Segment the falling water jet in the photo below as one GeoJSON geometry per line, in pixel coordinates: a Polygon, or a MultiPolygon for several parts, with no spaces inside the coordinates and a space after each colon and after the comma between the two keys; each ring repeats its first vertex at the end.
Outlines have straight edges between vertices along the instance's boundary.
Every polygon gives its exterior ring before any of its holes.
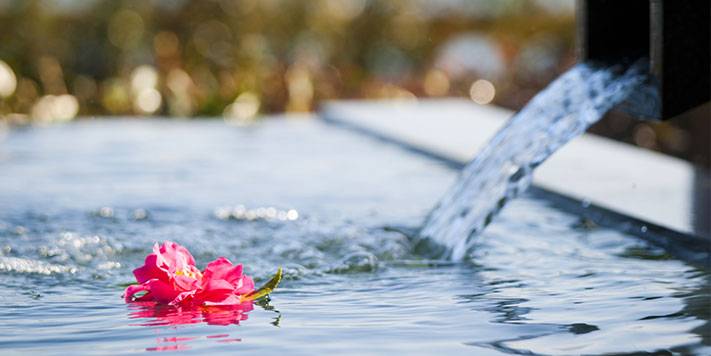
{"type": "Polygon", "coordinates": [[[628,66],[619,65],[607,66],[593,62],[585,62],[577,65],[562,75],[536,96],[501,129],[463,169],[458,180],[443,197],[427,218],[419,233],[420,245],[441,247],[433,249],[439,257],[460,260],[466,257],[483,229],[506,204],[530,186],[533,170],[564,144],[581,134],[591,125],[596,122],[609,110],[622,103],[641,88],[655,88],[650,82],[647,60],[640,60],[628,66]]]}
{"type": "MultiPolygon", "coordinates": [[[[631,0],[622,2],[607,0],[578,0],[576,7],[577,29],[577,57],[582,62],[557,79],[508,122],[464,169],[459,179],[428,217],[419,234],[421,240],[437,246],[438,255],[456,260],[464,258],[472,247],[478,234],[504,205],[496,203],[509,200],[530,186],[532,171],[561,146],[581,133],[614,106],[635,117],[651,119],[669,119],[706,102],[711,96],[709,81],[710,66],[708,0],[665,1],[661,0],[631,0]],[[624,65],[636,60],[630,67],[624,65]]],[[[674,247],[680,238],[663,244],[668,247],[674,247]]]]}

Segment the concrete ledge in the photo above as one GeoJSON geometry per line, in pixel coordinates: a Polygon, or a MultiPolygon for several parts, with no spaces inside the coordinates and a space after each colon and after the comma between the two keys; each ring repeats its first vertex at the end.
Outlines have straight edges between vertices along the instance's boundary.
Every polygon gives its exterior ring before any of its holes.
{"type": "MultiPolygon", "coordinates": [[[[589,134],[585,134],[573,140],[548,159],[534,174],[533,186],[590,204],[686,235],[709,239],[709,232],[700,230],[695,221],[708,218],[708,211],[695,211],[695,200],[700,198],[695,191],[695,181],[702,177],[692,165],[682,160],[589,134]]],[[[514,112],[493,106],[479,105],[464,99],[435,99],[414,101],[336,101],[325,103],[319,115],[328,121],[346,125],[440,159],[454,166],[461,166],[470,160],[514,112]]]]}

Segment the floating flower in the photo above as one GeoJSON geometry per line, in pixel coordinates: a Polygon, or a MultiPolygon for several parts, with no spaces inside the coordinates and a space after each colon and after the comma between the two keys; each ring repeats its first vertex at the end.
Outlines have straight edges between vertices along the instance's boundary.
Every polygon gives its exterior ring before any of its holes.
{"type": "Polygon", "coordinates": [[[255,291],[253,281],[249,276],[242,274],[242,264],[234,266],[230,261],[223,257],[209,263],[203,272],[195,266],[195,261],[192,255],[182,246],[174,242],[166,241],[160,248],[156,242],[153,248],[153,253],[147,256],[144,265],[132,271],[139,284],[127,287],[123,296],[127,302],[136,301],[156,301],[162,304],[168,304],[176,306],[199,306],[232,305],[257,299],[270,293],[277,285],[281,277],[281,267],[276,276],[263,287],[255,291]],[[144,295],[136,296],[144,291],[144,295]]]}

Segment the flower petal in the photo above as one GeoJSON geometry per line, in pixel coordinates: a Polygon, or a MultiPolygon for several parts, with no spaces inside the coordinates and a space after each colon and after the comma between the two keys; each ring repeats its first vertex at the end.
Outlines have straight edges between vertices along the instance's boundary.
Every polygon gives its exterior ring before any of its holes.
{"type": "Polygon", "coordinates": [[[183,292],[177,295],[170,303],[172,305],[178,306],[180,305],[184,305],[195,306],[200,304],[200,302],[195,300],[194,296],[195,294],[195,290],[193,290],[189,291],[183,292]]]}
{"type": "Polygon", "coordinates": [[[158,244],[156,243],[153,248],[153,253],[148,255],[144,261],[144,265],[134,270],[133,273],[140,285],[141,284],[152,279],[160,279],[168,282],[169,279],[167,274],[168,272],[165,268],[161,268],[159,264],[163,260],[159,258],[160,253],[158,248],[158,244]]]}
{"type": "Polygon", "coordinates": [[[233,285],[237,283],[242,275],[242,265],[233,266],[229,260],[223,257],[220,257],[214,261],[210,262],[206,267],[203,273],[203,281],[218,280],[224,280],[233,285]]]}
{"type": "Polygon", "coordinates": [[[151,293],[159,303],[166,304],[170,304],[179,295],[185,291],[181,290],[177,290],[170,285],[166,283],[157,279],[146,282],[149,283],[151,293]]]}
{"type": "MultiPolygon", "coordinates": [[[[156,242],[153,247],[153,253],[148,255],[145,260],[144,265],[138,268],[133,271],[134,275],[140,284],[152,279],[158,279],[166,283],[171,284],[176,271],[186,271],[195,272],[199,271],[195,266],[195,261],[192,255],[182,246],[174,242],[169,241],[165,241],[160,248],[156,242]]],[[[179,282],[182,286],[185,283],[179,282]]]]}
{"type": "Polygon", "coordinates": [[[230,293],[225,296],[224,299],[218,300],[214,298],[216,300],[210,301],[204,301],[203,305],[210,306],[217,306],[236,305],[241,303],[240,297],[230,293]]]}
{"type": "Polygon", "coordinates": [[[192,255],[188,252],[186,248],[172,241],[165,241],[159,251],[165,262],[169,267],[169,272],[182,271],[190,266],[195,266],[195,261],[192,255]]]}
{"type": "Polygon", "coordinates": [[[195,298],[203,302],[208,302],[217,303],[221,304],[224,300],[230,297],[233,293],[234,288],[231,283],[224,280],[208,280],[206,283],[204,280],[203,286],[196,291],[195,298]]]}
{"type": "MultiPolygon", "coordinates": [[[[135,285],[131,285],[127,287],[125,291],[123,296],[126,302],[130,302],[134,300],[132,297],[137,293],[141,292],[142,291],[149,291],[148,295],[149,293],[150,295],[150,289],[149,284],[147,281],[146,283],[135,285]]],[[[137,300],[143,297],[139,297],[137,300]]]]}
{"type": "Polygon", "coordinates": [[[243,295],[254,291],[254,282],[251,277],[250,277],[246,275],[242,275],[239,280],[235,285],[235,289],[233,291],[234,294],[239,295],[243,295]]]}
{"type": "Polygon", "coordinates": [[[199,284],[197,279],[192,278],[187,276],[175,275],[173,278],[173,284],[175,289],[184,291],[197,289],[199,284]]]}

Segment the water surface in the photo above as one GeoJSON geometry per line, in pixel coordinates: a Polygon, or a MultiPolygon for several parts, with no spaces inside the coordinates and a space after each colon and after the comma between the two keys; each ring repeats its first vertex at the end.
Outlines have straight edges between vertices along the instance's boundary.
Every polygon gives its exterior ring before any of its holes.
{"type": "Polygon", "coordinates": [[[249,127],[232,127],[216,121],[180,122],[153,120],[80,121],[69,125],[12,130],[0,140],[0,344],[1,354],[94,355],[169,351],[181,354],[256,352],[267,354],[464,354],[495,355],[524,353],[545,355],[650,353],[703,355],[709,353],[709,274],[668,256],[664,251],[612,229],[596,227],[543,201],[526,196],[510,203],[486,230],[470,256],[459,262],[429,260],[414,252],[415,241],[396,231],[417,227],[459,172],[391,145],[310,120],[296,121],[274,119],[249,127]],[[190,250],[201,267],[220,255],[245,266],[245,272],[262,281],[283,265],[286,277],[268,302],[225,316],[123,303],[121,284],[133,282],[132,270],[141,264],[155,242],[178,241],[190,250]]]}

